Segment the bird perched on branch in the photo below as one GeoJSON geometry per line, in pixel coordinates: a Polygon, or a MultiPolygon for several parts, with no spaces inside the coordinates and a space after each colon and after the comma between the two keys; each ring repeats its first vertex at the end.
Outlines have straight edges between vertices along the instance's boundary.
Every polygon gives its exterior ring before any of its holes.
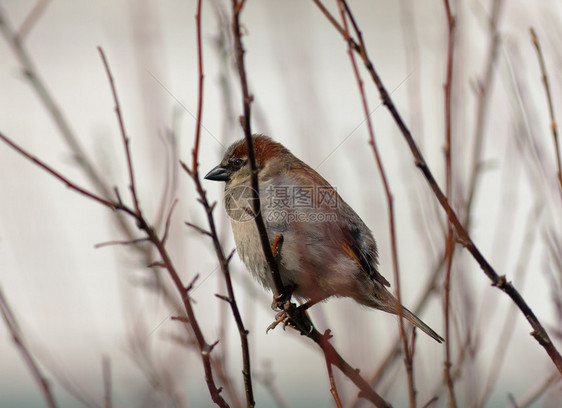
{"type": "MultiPolygon", "coordinates": [[[[371,232],[360,218],[329,183],[312,168],[297,158],[284,146],[263,135],[254,135],[253,142],[258,172],[261,212],[266,228],[270,244],[276,241],[274,247],[280,275],[283,285],[291,290],[295,297],[306,302],[301,307],[307,308],[330,297],[350,297],[362,305],[395,314],[401,310],[403,317],[440,343],[445,340],[405,307],[400,308],[397,300],[387,288],[391,284],[378,272],[378,256],[376,243],[371,232]]],[[[227,150],[221,162],[206,175],[205,179],[225,182],[224,204],[231,221],[237,251],[248,269],[266,289],[274,289],[274,283],[261,244],[254,218],[253,195],[251,184],[251,173],[246,142],[242,139],[231,145],[227,150]]]]}

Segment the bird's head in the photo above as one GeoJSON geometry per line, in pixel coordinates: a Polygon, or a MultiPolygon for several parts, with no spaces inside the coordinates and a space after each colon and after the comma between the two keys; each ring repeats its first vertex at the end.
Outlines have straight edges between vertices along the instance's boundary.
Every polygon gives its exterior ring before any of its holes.
{"type": "MultiPolygon", "coordinates": [[[[248,182],[251,176],[251,171],[248,156],[247,144],[245,138],[235,142],[227,149],[221,162],[206,175],[204,179],[226,182],[227,186],[231,185],[236,185],[248,182]]],[[[252,137],[259,177],[262,179],[268,175],[280,170],[287,161],[292,155],[284,146],[263,135],[255,135],[252,137]]]]}

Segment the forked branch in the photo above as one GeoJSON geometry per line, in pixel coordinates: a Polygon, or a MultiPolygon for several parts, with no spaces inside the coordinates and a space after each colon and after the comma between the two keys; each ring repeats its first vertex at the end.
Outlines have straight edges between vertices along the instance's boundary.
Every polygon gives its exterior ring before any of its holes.
{"type": "MultiPolygon", "coordinates": [[[[212,399],[218,406],[225,408],[229,406],[221,395],[221,389],[215,383],[212,370],[210,352],[213,348],[206,341],[195,314],[188,294],[189,288],[184,285],[167,251],[164,241],[141,212],[139,203],[134,198],[134,207],[130,207],[123,202],[117,193],[114,201],[104,198],[79,186],[62,174],[51,167],[16,144],[0,132],[0,140],[63,183],[72,190],[112,210],[121,212],[133,219],[138,227],[155,248],[161,260],[160,264],[167,270],[180,296],[191,328],[195,337],[200,353],[205,374],[205,378],[212,399]]],[[[124,146],[130,171],[132,172],[132,166],[128,141],[124,146]]],[[[136,198],[136,188],[134,176],[130,173],[131,190],[136,198]]],[[[122,141],[127,141],[126,135],[121,133],[122,141]]],[[[125,127],[121,127],[122,132],[125,127]]]]}
{"type": "Polygon", "coordinates": [[[208,230],[204,230],[198,227],[192,226],[211,238],[220,267],[225,280],[228,296],[216,295],[228,302],[234,317],[240,337],[243,363],[243,368],[242,372],[244,381],[246,398],[246,407],[255,407],[253,391],[249,345],[248,336],[248,331],[245,327],[237,304],[230,273],[229,264],[232,254],[226,256],[219,239],[213,215],[215,205],[208,202],[205,191],[201,183],[198,170],[198,160],[199,148],[202,124],[203,102],[203,88],[204,82],[203,59],[201,16],[201,10],[202,0],[198,0],[196,19],[197,34],[198,68],[199,73],[198,106],[194,146],[192,152],[192,165],[190,169],[185,163],[181,162],[182,167],[193,180],[199,197],[199,201],[205,210],[208,226],[208,230]]]}

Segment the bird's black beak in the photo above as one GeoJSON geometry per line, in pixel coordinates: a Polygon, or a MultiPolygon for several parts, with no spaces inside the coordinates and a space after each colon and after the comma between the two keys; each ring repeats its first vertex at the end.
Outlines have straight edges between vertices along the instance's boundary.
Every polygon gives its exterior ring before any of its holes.
{"type": "Polygon", "coordinates": [[[226,181],[230,180],[231,172],[230,170],[224,168],[219,165],[214,168],[208,173],[206,175],[204,178],[208,180],[217,181],[226,181]]]}

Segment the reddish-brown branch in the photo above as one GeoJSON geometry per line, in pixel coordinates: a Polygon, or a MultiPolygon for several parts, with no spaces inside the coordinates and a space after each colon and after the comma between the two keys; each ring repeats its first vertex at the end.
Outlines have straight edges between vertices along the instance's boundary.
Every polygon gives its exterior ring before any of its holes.
{"type": "MultiPolygon", "coordinates": [[[[410,149],[416,165],[422,173],[434,195],[446,213],[455,230],[458,240],[470,253],[494,286],[506,293],[519,308],[530,324],[533,329],[532,335],[545,350],[561,374],[562,372],[562,357],[552,342],[546,331],[532,310],[520,294],[504,276],[499,276],[474,243],[455,212],[451,207],[445,195],[440,188],[426,162],[413,137],[398,111],[392,99],[367,54],[367,50],[361,46],[353,39],[349,37],[348,41],[352,49],[360,55],[374,83],[378,90],[384,104],[398,127],[410,149]]],[[[320,6],[320,0],[313,0],[339,32],[345,37],[345,31],[333,18],[326,9],[320,6]]]]}
{"type": "Polygon", "coordinates": [[[39,73],[25,47],[23,39],[19,36],[11,26],[2,8],[0,8],[0,31],[13,51],[20,65],[26,79],[35,91],[38,97],[50,115],[73,154],[74,159],[78,166],[84,173],[92,183],[97,191],[105,198],[109,197],[111,192],[104,181],[87,156],[77,136],[72,130],[69,123],[60,109],[44,83],[41,79],[39,73]]]}
{"type": "Polygon", "coordinates": [[[167,240],[169,233],[170,226],[171,222],[171,218],[176,205],[177,205],[178,201],[177,199],[173,201],[173,202],[168,213],[168,215],[166,219],[164,231],[162,238],[163,243],[165,244],[167,240]]]}
{"type": "MultiPolygon", "coordinates": [[[[453,73],[454,49],[454,39],[455,19],[452,14],[449,2],[448,0],[444,0],[448,30],[447,62],[446,75],[446,80],[444,89],[445,109],[445,145],[444,149],[445,159],[446,189],[446,198],[452,203],[452,197],[451,193],[452,183],[451,144],[451,101],[453,73]]],[[[451,223],[448,222],[446,245],[446,257],[444,287],[444,309],[445,331],[445,347],[444,380],[448,391],[449,403],[449,407],[456,408],[456,403],[453,381],[451,375],[451,369],[452,365],[451,358],[450,315],[450,287],[454,248],[454,232],[451,223]]],[[[449,212],[447,217],[450,218],[449,212]]]]}
{"type": "Polygon", "coordinates": [[[421,408],[429,408],[433,407],[434,404],[438,401],[438,397],[433,397],[421,408]]]}
{"type": "Polygon", "coordinates": [[[201,28],[201,0],[198,0],[197,11],[195,18],[196,22],[197,49],[198,65],[198,102],[194,147],[192,151],[192,168],[189,170],[193,173],[193,177],[198,178],[198,155],[202,124],[203,100],[203,91],[204,79],[203,62],[201,28]]]}
{"type": "Polygon", "coordinates": [[[136,212],[136,210],[127,206],[120,201],[116,202],[112,202],[104,199],[80,187],[53,169],[18,146],[4,135],[0,132],[0,139],[28,159],[64,183],[68,187],[76,192],[101,204],[113,210],[117,210],[122,212],[134,219],[138,228],[144,232],[156,249],[161,259],[162,264],[167,270],[179,294],[183,304],[200,352],[205,374],[205,379],[213,401],[219,406],[223,408],[229,407],[220,394],[221,389],[217,387],[214,381],[210,355],[211,347],[206,341],[197,320],[190,301],[187,288],[184,286],[171,260],[163,242],[153,228],[146,220],[143,215],[136,212]]]}
{"type": "Polygon", "coordinates": [[[50,408],[56,408],[57,406],[48,381],[43,375],[37,363],[23,340],[22,335],[16,320],[6,299],[0,286],[0,311],[10,334],[11,334],[13,340],[20,352],[34,379],[38,384],[46,404],[50,408]]]}
{"type": "Polygon", "coordinates": [[[208,231],[200,230],[211,237],[215,251],[217,257],[225,280],[228,296],[216,295],[227,301],[230,306],[232,312],[237,326],[240,338],[243,364],[243,368],[242,372],[244,380],[246,399],[246,407],[255,407],[252,380],[250,355],[248,337],[248,333],[243,322],[235,297],[229,266],[229,261],[232,254],[227,257],[225,254],[219,239],[213,215],[215,204],[210,204],[206,197],[206,193],[202,186],[198,171],[198,157],[202,123],[203,101],[203,90],[204,80],[201,26],[201,10],[202,0],[198,0],[196,20],[199,80],[197,120],[196,125],[194,147],[192,153],[192,167],[190,170],[185,163],[181,163],[182,166],[194,181],[199,197],[199,201],[205,210],[209,229],[208,231]]]}
{"type": "MultiPolygon", "coordinates": [[[[328,374],[331,387],[330,390],[337,408],[342,408],[341,400],[339,396],[332,367],[332,363],[333,357],[331,358],[325,353],[325,359],[327,367],[328,374]]],[[[330,332],[331,331],[327,330],[322,337],[322,340],[327,341],[331,338],[330,332]]]]}
{"type": "Polygon", "coordinates": [[[96,249],[105,247],[109,246],[124,245],[136,245],[143,242],[149,242],[148,238],[147,237],[143,237],[138,239],[126,241],[119,241],[117,240],[104,242],[93,245],[96,249]]]}
{"type": "Polygon", "coordinates": [[[133,198],[134,208],[132,209],[124,205],[119,198],[119,203],[113,203],[112,207],[118,210],[123,211],[135,218],[137,227],[144,232],[155,247],[176,288],[180,294],[188,318],[196,339],[201,355],[205,372],[205,378],[213,400],[218,405],[222,407],[229,407],[220,394],[221,389],[216,386],[213,376],[210,354],[216,343],[212,345],[207,343],[196,319],[188,294],[188,287],[185,287],[175,268],[165,247],[164,241],[160,239],[156,231],[147,221],[144,217],[140,209],[136,191],[136,186],[132,164],[129,142],[129,140],[126,134],[116,91],[110,69],[102,49],[98,48],[102,57],[110,82],[115,103],[115,107],[127,160],[130,182],[130,187],[133,198]]]}
{"type": "Polygon", "coordinates": [[[358,387],[360,391],[360,396],[371,401],[376,407],[390,407],[390,404],[377,394],[374,390],[361,376],[358,369],[355,369],[346,362],[335,349],[329,340],[332,337],[329,331],[328,331],[323,335],[314,328],[307,336],[313,340],[322,349],[328,365],[334,365],[358,387]]]}
{"type": "Polygon", "coordinates": [[[110,84],[111,90],[115,105],[114,109],[117,117],[121,136],[125,151],[130,185],[129,186],[132,196],[135,211],[140,215],[141,213],[136,190],[136,186],[129,144],[130,141],[126,133],[124,123],[113,77],[105,55],[102,48],[98,46],[98,50],[102,59],[105,70],[110,84]]]}
{"type": "MultiPolygon", "coordinates": [[[[365,93],[363,84],[355,58],[353,51],[349,46],[348,52],[358,86],[367,125],[369,137],[369,142],[373,151],[380,176],[382,180],[387,200],[387,204],[389,213],[389,224],[394,275],[396,287],[396,291],[397,307],[399,319],[399,328],[404,355],[404,360],[407,374],[410,406],[412,408],[416,407],[416,393],[414,381],[413,366],[413,356],[409,350],[402,309],[397,244],[395,228],[395,222],[393,201],[393,197],[379,152],[375,141],[374,132],[367,100],[365,93]]],[[[346,14],[350,19],[361,45],[363,41],[361,32],[348,8],[346,3],[340,0],[338,3],[345,33],[346,39],[349,45],[350,34],[346,14]]]]}
{"type": "Polygon", "coordinates": [[[242,91],[243,103],[243,115],[240,119],[246,141],[248,154],[248,161],[250,165],[251,173],[251,181],[254,218],[259,235],[262,248],[270,270],[274,284],[273,290],[274,296],[274,300],[280,309],[284,303],[290,300],[290,294],[285,289],[280,276],[277,264],[273,255],[266,229],[261,212],[261,203],[259,195],[259,189],[258,172],[253,143],[251,128],[251,104],[253,100],[253,96],[249,92],[247,81],[244,57],[244,50],[241,38],[240,16],[245,1],[236,0],[232,0],[233,11],[232,22],[232,27],[235,46],[236,61],[238,69],[242,91]]]}
{"type": "Polygon", "coordinates": [[[198,226],[197,228],[206,235],[211,237],[215,251],[217,257],[226,283],[228,296],[217,295],[227,301],[230,306],[234,316],[240,336],[241,340],[243,363],[244,368],[242,372],[243,373],[246,393],[247,405],[249,407],[255,406],[253,392],[249,347],[248,338],[248,332],[245,327],[240,313],[237,304],[233,288],[228,264],[231,257],[232,253],[228,256],[225,255],[219,240],[213,215],[213,210],[214,206],[209,205],[206,197],[206,193],[202,186],[199,178],[195,177],[195,173],[188,168],[186,164],[182,162],[181,164],[184,169],[193,179],[198,193],[200,197],[200,201],[206,211],[207,219],[209,226],[209,231],[202,230],[198,226]]]}
{"type": "Polygon", "coordinates": [[[549,83],[548,76],[546,70],[546,66],[539,40],[533,28],[530,28],[531,35],[533,44],[536,50],[542,76],[542,79],[546,94],[551,122],[550,126],[552,132],[555,151],[555,155],[557,163],[558,175],[557,173],[561,195],[562,193],[562,172],[561,155],[558,136],[557,123],[555,118],[554,109],[549,83]]]}
{"type": "Polygon", "coordinates": [[[1,140],[13,149],[44,170],[62,182],[68,187],[85,196],[105,206],[115,210],[120,205],[116,205],[110,201],[100,197],[95,194],[80,187],[71,182],[71,181],[36,157],[32,155],[23,149],[5,136],[4,134],[0,133],[0,140],[1,140]]]}
{"type": "Polygon", "coordinates": [[[217,404],[227,406],[213,380],[210,359],[210,351],[209,346],[206,342],[197,322],[188,295],[188,290],[183,284],[167,252],[164,241],[160,239],[157,233],[144,217],[140,209],[136,188],[130,149],[129,140],[125,132],[125,128],[114,82],[109,66],[102,48],[98,47],[105,68],[109,79],[115,104],[115,109],[119,125],[121,137],[125,152],[130,183],[130,188],[133,199],[134,208],[132,209],[123,204],[119,197],[119,203],[113,203],[114,208],[125,212],[135,218],[137,227],[146,233],[147,237],[156,248],[180,295],[185,307],[187,315],[191,322],[191,326],[196,337],[204,362],[207,382],[213,399],[217,404]]]}

